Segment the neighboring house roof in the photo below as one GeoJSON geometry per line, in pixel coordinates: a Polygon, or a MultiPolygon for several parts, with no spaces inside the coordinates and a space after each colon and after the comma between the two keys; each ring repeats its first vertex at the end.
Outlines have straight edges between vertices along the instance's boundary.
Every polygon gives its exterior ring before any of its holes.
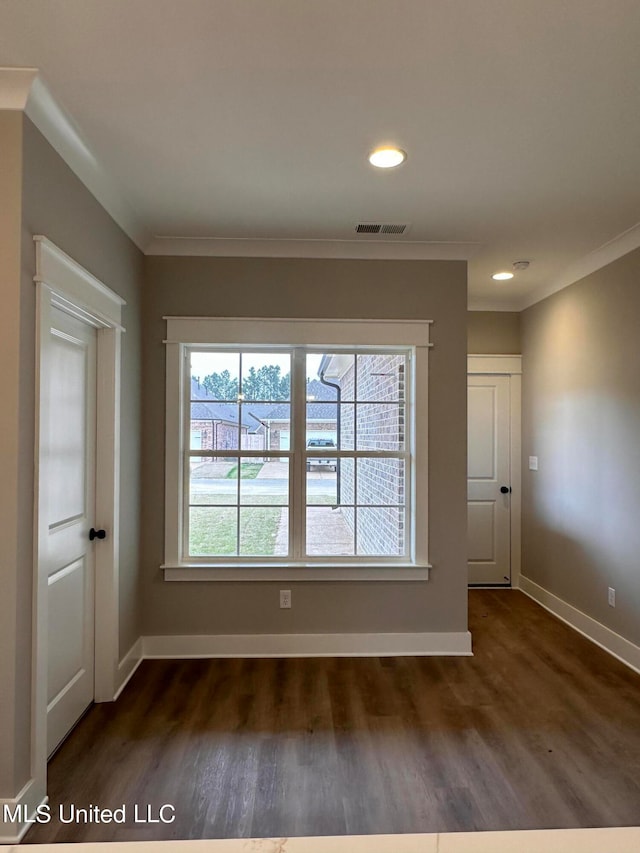
{"type": "Polygon", "coordinates": [[[312,409],[308,410],[308,415],[311,420],[337,420],[337,404],[333,403],[320,403],[318,404],[314,404],[312,409]]]}
{"type": "Polygon", "coordinates": [[[191,377],[191,400],[206,400],[211,398],[206,388],[200,384],[199,378],[191,377]]]}
{"type": "Polygon", "coordinates": [[[245,406],[239,407],[235,403],[203,402],[211,399],[206,389],[196,379],[191,378],[191,400],[204,401],[191,403],[191,420],[212,420],[234,425],[238,425],[238,411],[241,407],[241,415],[242,426],[246,427],[249,432],[256,432],[262,425],[259,419],[252,416],[245,406]]]}
{"type": "Polygon", "coordinates": [[[312,398],[316,401],[336,401],[336,389],[326,385],[318,379],[312,379],[307,384],[307,399],[312,398]]]}
{"type": "MultiPolygon", "coordinates": [[[[307,399],[309,403],[313,403],[313,419],[335,420],[337,416],[336,401],[336,390],[324,384],[316,379],[307,382],[307,399]]],[[[251,412],[263,420],[290,420],[291,415],[289,402],[272,404],[259,403],[251,407],[251,412]]]]}
{"type": "MultiPolygon", "coordinates": [[[[253,407],[249,410],[263,421],[289,421],[291,417],[290,405],[288,403],[274,404],[260,404],[254,408],[253,407]]],[[[313,420],[320,420],[335,421],[337,417],[337,407],[335,403],[319,403],[313,405],[311,416],[313,420]]]]}
{"type": "MultiPolygon", "coordinates": [[[[230,404],[202,403],[191,403],[191,416],[192,420],[206,420],[217,421],[233,425],[237,425],[238,421],[238,407],[230,404]]],[[[262,426],[261,422],[243,407],[241,418],[243,427],[246,427],[249,432],[253,432],[257,430],[262,426]]]]}
{"type": "MultiPolygon", "coordinates": [[[[232,424],[238,424],[237,409],[233,403],[205,402],[211,399],[206,388],[199,383],[197,379],[191,378],[191,399],[200,402],[192,402],[192,418],[196,420],[217,420],[232,424]]],[[[291,421],[291,407],[289,402],[275,403],[252,403],[247,401],[241,406],[242,414],[242,423],[250,432],[257,431],[264,421],[291,421]]],[[[318,380],[311,380],[307,385],[307,396],[313,398],[312,419],[316,420],[335,421],[337,417],[337,407],[335,402],[327,402],[335,399],[335,390],[325,385],[318,380]]]]}
{"type": "Polygon", "coordinates": [[[283,420],[290,420],[291,414],[291,408],[289,403],[258,403],[254,404],[249,401],[244,404],[246,408],[254,417],[264,421],[274,419],[273,413],[278,412],[280,416],[275,419],[283,420]]]}

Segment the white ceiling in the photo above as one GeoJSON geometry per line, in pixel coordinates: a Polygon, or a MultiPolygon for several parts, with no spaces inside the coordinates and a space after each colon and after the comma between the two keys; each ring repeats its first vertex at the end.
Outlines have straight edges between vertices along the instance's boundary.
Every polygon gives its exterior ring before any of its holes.
{"type": "MultiPolygon", "coordinates": [[[[591,253],[640,222],[640,1],[632,0],[189,0],[3,0],[0,4],[0,66],[36,66],[60,107],[65,111],[148,237],[219,238],[179,243],[185,250],[264,253],[351,254],[357,256],[470,257],[470,304],[517,309],[589,269],[591,253]],[[408,152],[407,164],[389,172],[375,171],[365,159],[372,146],[393,141],[408,152]],[[376,247],[379,238],[356,237],[352,228],[360,221],[412,223],[406,235],[376,247]],[[491,273],[519,259],[532,260],[531,268],[508,284],[492,282],[491,273]]],[[[142,247],[151,252],[175,251],[175,244],[153,240],[142,247]]],[[[640,245],[639,228],[626,237],[625,246],[640,245]]]]}

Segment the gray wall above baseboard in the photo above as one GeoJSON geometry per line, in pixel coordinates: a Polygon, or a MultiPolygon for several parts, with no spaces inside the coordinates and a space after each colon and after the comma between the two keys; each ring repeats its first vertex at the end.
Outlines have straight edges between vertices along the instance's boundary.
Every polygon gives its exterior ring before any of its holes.
{"type": "Polygon", "coordinates": [[[640,250],[636,250],[526,310],[523,316],[523,575],[545,590],[635,644],[640,645],[640,418],[640,250]],[[608,587],[616,589],[616,608],[607,605],[608,587]],[[538,456],[538,471],[528,471],[528,456],[538,456]]]}
{"type": "Polygon", "coordinates": [[[467,627],[466,507],[466,263],[458,261],[385,261],[255,258],[172,257],[147,257],[144,302],[144,440],[143,569],[142,588],[144,635],[209,634],[347,633],[465,631],[467,627]],[[370,319],[431,319],[434,346],[429,355],[430,559],[434,567],[428,582],[297,582],[291,585],[294,608],[282,611],[278,605],[278,582],[164,582],[162,577],[164,512],[165,316],[268,317],[370,319]]]}

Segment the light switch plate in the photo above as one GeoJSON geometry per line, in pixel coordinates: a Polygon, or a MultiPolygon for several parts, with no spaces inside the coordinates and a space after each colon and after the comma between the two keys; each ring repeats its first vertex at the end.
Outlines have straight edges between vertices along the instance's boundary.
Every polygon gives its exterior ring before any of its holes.
{"type": "Polygon", "coordinates": [[[536,456],[529,456],[529,470],[536,471],[538,470],[538,457],[536,456]]]}

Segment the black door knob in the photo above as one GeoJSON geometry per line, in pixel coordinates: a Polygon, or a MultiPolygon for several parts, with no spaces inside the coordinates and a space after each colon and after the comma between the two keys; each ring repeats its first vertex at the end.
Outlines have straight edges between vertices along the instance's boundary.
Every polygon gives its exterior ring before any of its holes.
{"type": "Polygon", "coordinates": [[[95,538],[102,540],[106,538],[106,531],[103,529],[98,530],[91,528],[89,534],[89,538],[92,542],[95,538]]]}
{"type": "Polygon", "coordinates": [[[511,492],[511,488],[506,486],[502,486],[499,491],[503,494],[507,494],[511,492]]]}

